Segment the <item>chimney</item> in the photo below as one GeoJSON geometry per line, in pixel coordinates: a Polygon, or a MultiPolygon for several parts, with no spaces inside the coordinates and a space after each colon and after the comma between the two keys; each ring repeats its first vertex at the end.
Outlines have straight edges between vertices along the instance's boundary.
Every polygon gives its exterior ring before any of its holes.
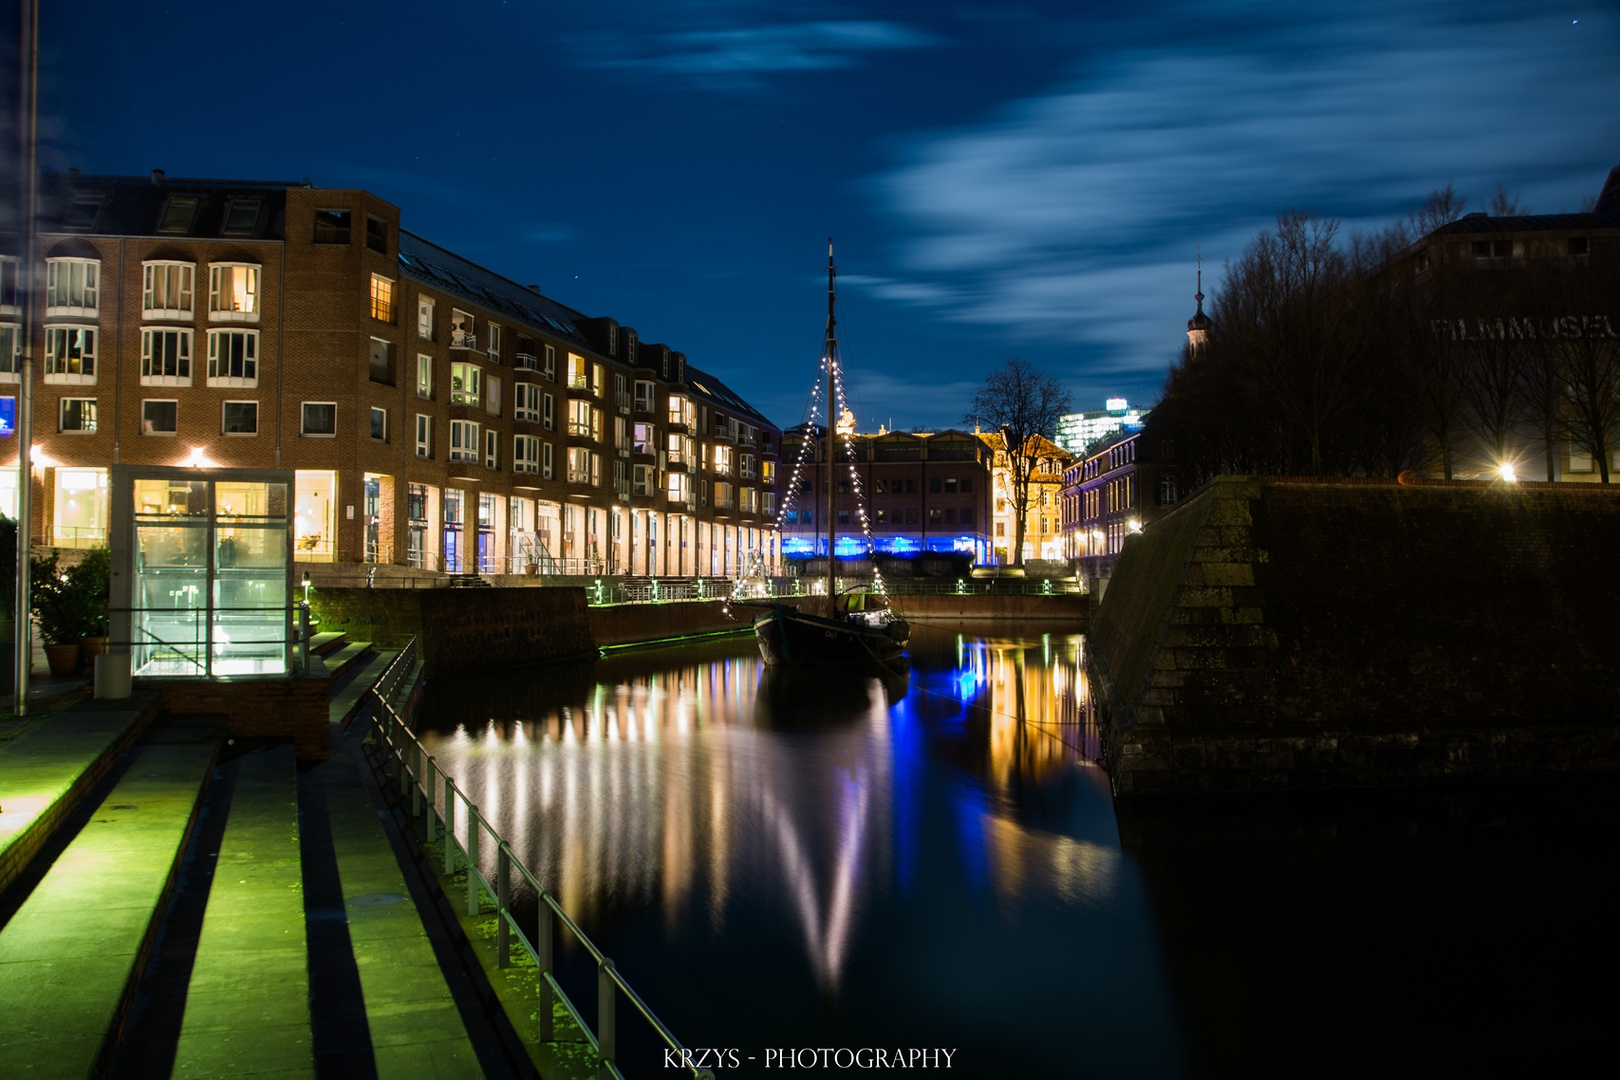
{"type": "Polygon", "coordinates": [[[153,169],[151,175],[151,183],[156,184],[161,183],[164,179],[166,175],[164,169],[153,169]]]}

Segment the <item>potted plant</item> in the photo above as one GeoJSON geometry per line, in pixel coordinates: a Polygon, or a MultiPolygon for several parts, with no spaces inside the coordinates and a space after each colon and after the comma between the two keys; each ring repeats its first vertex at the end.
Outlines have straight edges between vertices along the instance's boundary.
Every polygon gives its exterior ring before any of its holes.
{"type": "Polygon", "coordinates": [[[92,662],[90,658],[107,652],[107,632],[110,596],[110,549],[104,545],[89,549],[79,563],[67,569],[66,573],[70,583],[78,592],[83,605],[82,652],[87,663],[92,662]]]}
{"type": "Polygon", "coordinates": [[[81,589],[60,566],[57,554],[31,558],[31,608],[38,622],[51,674],[57,676],[70,675],[77,671],[81,656],[81,640],[86,622],[86,603],[81,589]]]}

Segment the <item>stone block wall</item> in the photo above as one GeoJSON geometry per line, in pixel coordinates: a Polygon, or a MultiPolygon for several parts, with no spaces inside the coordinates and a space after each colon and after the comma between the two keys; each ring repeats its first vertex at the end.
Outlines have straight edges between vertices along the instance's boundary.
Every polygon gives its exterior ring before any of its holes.
{"type": "Polygon", "coordinates": [[[1090,659],[1118,791],[1221,790],[1541,775],[1576,769],[1620,769],[1620,637],[1613,630],[1620,589],[1613,553],[1620,530],[1620,493],[1556,485],[1414,485],[1222,478],[1126,545],[1092,627],[1090,659]]]}
{"type": "Polygon", "coordinates": [[[330,755],[329,680],[324,674],[319,676],[237,681],[169,681],[141,679],[141,688],[159,691],[164,713],[206,713],[226,716],[228,732],[235,737],[285,739],[292,742],[299,763],[313,763],[327,760],[330,755]]]}

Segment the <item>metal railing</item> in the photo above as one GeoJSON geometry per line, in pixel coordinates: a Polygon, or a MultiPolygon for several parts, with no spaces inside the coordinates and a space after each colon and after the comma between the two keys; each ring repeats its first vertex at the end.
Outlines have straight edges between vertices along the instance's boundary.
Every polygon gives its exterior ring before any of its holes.
{"type": "Polygon", "coordinates": [[[497,909],[496,955],[499,968],[511,968],[513,938],[535,964],[538,978],[538,1042],[555,1043],[555,1005],[561,1004],[597,1053],[597,1080],[624,1080],[616,1061],[618,1000],[621,993],[694,1080],[713,1080],[713,1071],[696,1067],[691,1056],[605,955],[526,866],[451,777],[441,769],[392,704],[413,669],[418,655],[415,637],[387,668],[372,690],[374,716],[382,744],[394,764],[401,802],[408,793],[413,820],[426,815],[424,834],[428,842],[442,841],[443,872],[447,879],[461,866],[467,870],[466,912],[471,917],[482,913],[484,895],[491,897],[497,909]],[[594,1033],[555,976],[555,934],[559,922],[588,953],[597,970],[597,1029],[594,1033]],[[513,872],[533,890],[539,903],[536,934],[531,940],[512,909],[513,872]],[[486,878],[480,853],[485,835],[494,844],[495,881],[486,878]],[[455,836],[458,815],[466,837],[465,845],[455,836]]]}

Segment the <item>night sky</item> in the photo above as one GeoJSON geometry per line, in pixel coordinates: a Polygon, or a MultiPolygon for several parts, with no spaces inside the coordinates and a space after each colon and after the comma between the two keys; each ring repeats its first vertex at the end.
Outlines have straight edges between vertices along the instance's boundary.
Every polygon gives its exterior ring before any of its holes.
{"type": "Polygon", "coordinates": [[[371,190],[401,207],[405,227],[591,315],[611,315],[718,374],[781,425],[801,419],[822,333],[825,237],[838,243],[842,340],[863,428],[957,425],[972,389],[999,360],[1015,354],[1060,374],[1084,409],[1115,393],[1150,402],[1180,345],[1192,302],[1195,244],[1217,293],[1222,265],[1280,210],[1303,206],[1361,229],[1383,225],[1448,179],[1479,208],[1500,183],[1537,213],[1582,209],[1620,158],[1620,17],[1610,3],[1403,2],[1025,3],[584,2],[353,0],[274,4],[43,0],[42,126],[46,169],[292,180],[371,190]]]}

